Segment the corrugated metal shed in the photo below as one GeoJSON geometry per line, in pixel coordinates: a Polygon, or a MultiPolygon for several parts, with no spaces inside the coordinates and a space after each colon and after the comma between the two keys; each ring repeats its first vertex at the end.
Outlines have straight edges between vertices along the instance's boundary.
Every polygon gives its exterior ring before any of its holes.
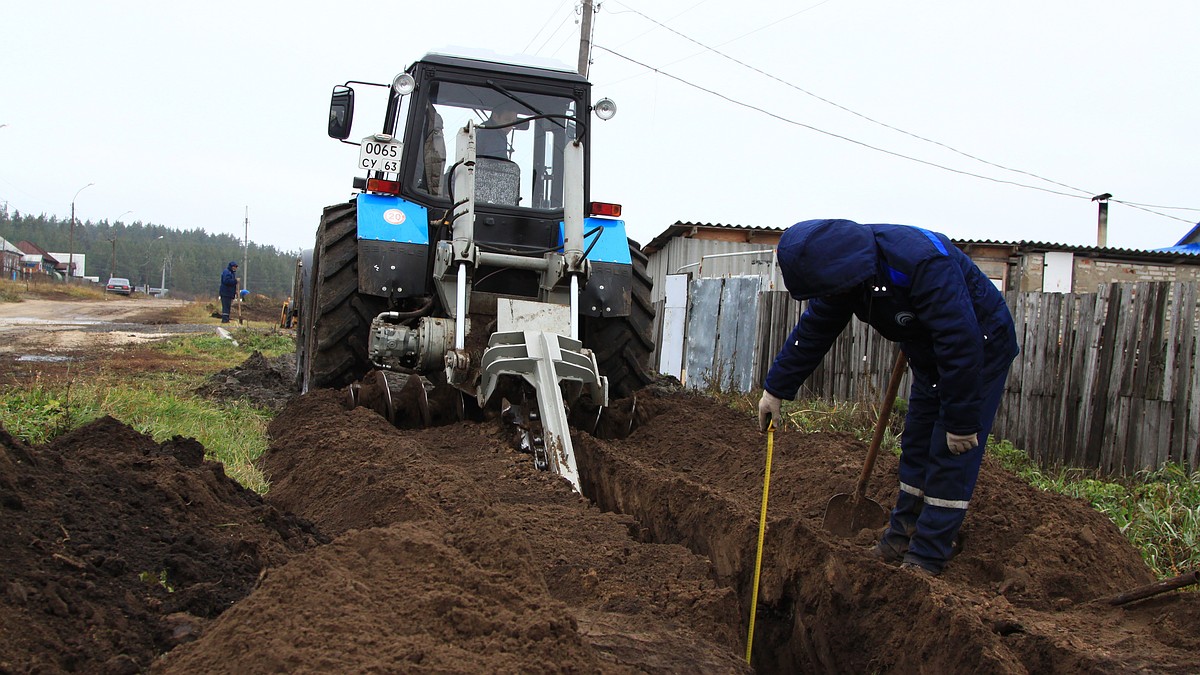
{"type": "Polygon", "coordinates": [[[654,282],[653,301],[661,301],[664,296],[665,276],[672,274],[688,274],[693,278],[713,278],[739,276],[760,276],[765,290],[782,289],[782,279],[774,265],[774,249],[784,229],[677,222],[641,249],[649,256],[648,271],[654,282]]]}

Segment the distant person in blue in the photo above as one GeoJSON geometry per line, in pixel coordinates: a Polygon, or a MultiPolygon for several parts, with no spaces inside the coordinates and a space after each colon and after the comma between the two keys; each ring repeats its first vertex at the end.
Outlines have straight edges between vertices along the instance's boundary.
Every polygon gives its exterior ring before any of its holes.
{"type": "Polygon", "coordinates": [[[222,307],[221,316],[221,323],[229,323],[230,317],[231,304],[237,293],[239,281],[235,275],[239,264],[231,261],[222,272],[219,293],[222,307]]]}
{"type": "Polygon", "coordinates": [[[910,226],[886,224],[861,224],[844,219],[806,220],[790,227],[781,237],[777,254],[784,282],[792,297],[810,302],[768,371],[759,407],[759,427],[765,431],[769,416],[779,417],[782,399],[793,399],[853,315],[872,326],[886,339],[899,343],[909,362],[913,380],[901,443],[900,491],[886,531],[870,553],[911,572],[939,575],[957,549],[957,540],[977,479],[985,444],[1002,396],[1009,368],[1019,351],[1012,318],[1000,291],[945,235],[910,226]]]}

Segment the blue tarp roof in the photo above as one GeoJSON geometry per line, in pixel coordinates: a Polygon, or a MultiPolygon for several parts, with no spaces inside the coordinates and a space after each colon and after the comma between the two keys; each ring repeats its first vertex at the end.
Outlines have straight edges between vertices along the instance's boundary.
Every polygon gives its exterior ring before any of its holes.
{"type": "Polygon", "coordinates": [[[1200,254],[1200,222],[1193,227],[1174,246],[1155,249],[1151,249],[1156,252],[1188,254],[1200,254]]]}
{"type": "Polygon", "coordinates": [[[1194,227],[1177,242],[1175,246],[1192,245],[1200,244],[1200,223],[1196,223],[1198,224],[1194,227]]]}
{"type": "Polygon", "coordinates": [[[1190,244],[1183,244],[1157,249],[1153,249],[1154,252],[1173,253],[1200,255],[1200,243],[1194,243],[1190,244]]]}

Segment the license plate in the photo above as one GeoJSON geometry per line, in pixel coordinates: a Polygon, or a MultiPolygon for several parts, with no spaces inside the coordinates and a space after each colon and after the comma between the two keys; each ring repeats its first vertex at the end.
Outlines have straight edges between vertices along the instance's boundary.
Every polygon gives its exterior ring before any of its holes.
{"type": "Polygon", "coordinates": [[[360,144],[359,168],[364,170],[394,173],[399,173],[402,143],[392,137],[383,135],[365,137],[360,144]]]}

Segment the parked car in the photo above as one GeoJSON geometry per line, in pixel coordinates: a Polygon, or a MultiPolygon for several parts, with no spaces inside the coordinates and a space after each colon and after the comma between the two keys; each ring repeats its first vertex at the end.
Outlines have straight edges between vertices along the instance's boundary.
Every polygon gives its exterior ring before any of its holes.
{"type": "Polygon", "coordinates": [[[113,277],[108,280],[105,290],[108,292],[126,295],[131,295],[132,292],[132,288],[128,279],[113,277]]]}

